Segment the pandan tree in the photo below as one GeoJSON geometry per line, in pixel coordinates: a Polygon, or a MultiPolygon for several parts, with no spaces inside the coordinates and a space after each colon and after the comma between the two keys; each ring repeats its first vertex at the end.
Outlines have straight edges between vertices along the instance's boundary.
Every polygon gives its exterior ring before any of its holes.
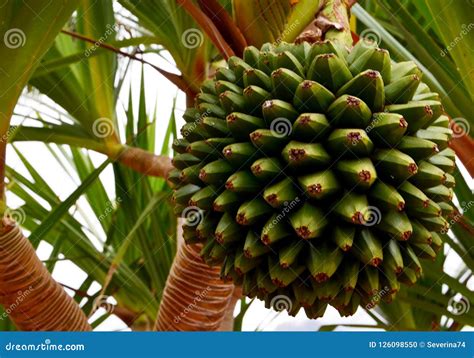
{"type": "Polygon", "coordinates": [[[250,298],[264,300],[267,307],[296,315],[300,310],[313,320],[324,315],[327,306],[334,306],[342,316],[353,315],[360,306],[376,321],[371,327],[389,330],[460,330],[474,320],[468,308],[473,295],[469,285],[472,273],[473,204],[471,187],[473,142],[469,134],[473,105],[472,40],[467,1],[446,5],[437,0],[423,1],[263,0],[66,1],[59,4],[36,1],[34,5],[8,0],[2,7],[0,77],[3,88],[1,112],[2,209],[0,302],[11,320],[1,320],[3,330],[91,330],[113,313],[134,330],[239,330],[250,298]],[[125,85],[131,67],[137,64],[157,72],[173,84],[185,100],[184,122],[175,115],[176,98],[168,119],[158,118],[148,109],[146,95],[150,87],[143,70],[138,89],[125,85]],[[28,159],[28,147],[22,142],[42,142],[50,153],[46,159],[63,167],[80,184],[65,200],[58,199],[55,188],[40,175],[39,164],[28,159]],[[51,274],[60,260],[70,260],[88,275],[78,290],[56,282],[51,274]],[[54,247],[48,260],[41,262],[35,251],[43,240],[54,247]],[[28,175],[6,164],[6,148],[22,163],[28,175]],[[166,70],[148,59],[171,58],[178,71],[166,70]],[[15,210],[7,205],[5,192],[25,202],[15,210]],[[118,99],[124,90],[130,91],[126,109],[118,99]],[[240,299],[242,312],[234,319],[234,306],[240,299]],[[94,315],[99,307],[106,308],[105,316],[94,315]],[[446,263],[455,255],[455,271],[446,263]],[[114,184],[103,176],[109,170],[114,184]],[[80,211],[84,201],[90,213],[80,211]],[[31,110],[27,116],[20,112],[25,107],[31,110]]]}

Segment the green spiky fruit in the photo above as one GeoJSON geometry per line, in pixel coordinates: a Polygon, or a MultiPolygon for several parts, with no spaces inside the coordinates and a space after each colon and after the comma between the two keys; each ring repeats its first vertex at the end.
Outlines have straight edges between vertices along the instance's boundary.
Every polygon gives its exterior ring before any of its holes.
{"type": "Polygon", "coordinates": [[[177,212],[200,214],[202,222],[184,226],[184,237],[188,244],[202,244],[202,257],[209,265],[222,265],[222,278],[243,286],[244,294],[264,300],[267,306],[275,306],[275,300],[284,296],[291,316],[303,307],[309,318],[319,318],[330,304],[344,316],[353,314],[359,306],[372,307],[380,300],[391,301],[400,288],[400,283],[414,284],[422,272],[420,258],[433,259],[443,243],[436,231],[446,231],[448,222],[442,216],[451,213],[454,157],[447,145],[451,132],[444,129],[448,120],[438,99],[421,80],[421,71],[411,62],[392,64],[388,51],[358,43],[350,53],[333,42],[325,41],[316,43],[264,45],[260,51],[254,47],[246,48],[243,59],[229,58],[229,68],[218,71],[215,79],[206,81],[196,99],[195,108],[187,109],[184,115],[183,138],[175,140],[175,169],[170,175],[177,212]]]}

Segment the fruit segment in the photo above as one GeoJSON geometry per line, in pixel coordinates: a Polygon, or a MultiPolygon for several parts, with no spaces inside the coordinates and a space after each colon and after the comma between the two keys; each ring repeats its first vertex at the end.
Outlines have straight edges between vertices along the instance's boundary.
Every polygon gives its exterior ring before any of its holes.
{"type": "Polygon", "coordinates": [[[337,171],[343,179],[347,186],[353,189],[359,189],[365,191],[369,189],[377,178],[376,170],[370,159],[364,158],[365,159],[343,160],[339,161],[336,166],[337,171]]]}
{"type": "Polygon", "coordinates": [[[332,154],[337,156],[354,157],[363,157],[369,155],[372,151],[374,147],[373,143],[364,130],[355,128],[353,129],[337,129],[333,131],[327,140],[327,146],[331,153],[332,154]]]}
{"type": "Polygon", "coordinates": [[[332,53],[324,54],[316,56],[310,65],[307,73],[308,79],[315,81],[327,88],[334,93],[335,92],[352,78],[352,75],[345,63],[341,58],[332,53]]]}
{"type": "Polygon", "coordinates": [[[325,170],[323,171],[314,173],[303,176],[297,178],[300,185],[303,189],[308,197],[315,199],[322,199],[338,192],[341,190],[341,186],[337,180],[335,174],[330,170],[325,170]]]}
{"type": "Polygon", "coordinates": [[[293,124],[292,130],[292,134],[295,139],[306,142],[312,142],[318,140],[322,140],[326,138],[330,131],[330,126],[328,120],[324,114],[312,113],[302,113],[293,124]]]}
{"type": "Polygon", "coordinates": [[[290,141],[283,150],[281,154],[284,159],[288,164],[289,167],[294,168],[313,168],[322,167],[330,163],[330,156],[324,148],[324,146],[318,143],[307,143],[294,141],[290,141]]]}
{"type": "Polygon", "coordinates": [[[277,208],[284,206],[288,206],[290,202],[294,200],[299,201],[298,193],[293,181],[289,177],[281,181],[269,186],[264,190],[263,195],[264,198],[272,207],[277,208]]]}
{"type": "Polygon", "coordinates": [[[297,236],[303,239],[312,239],[317,237],[321,235],[324,229],[327,225],[328,221],[323,212],[318,208],[306,202],[302,207],[291,214],[289,219],[290,223],[294,230],[297,236]]]}
{"type": "Polygon", "coordinates": [[[367,104],[357,97],[349,95],[342,95],[333,102],[328,109],[328,113],[331,119],[330,124],[339,128],[349,127],[362,128],[366,128],[369,124],[372,114],[370,109],[367,104]]]}
{"type": "Polygon", "coordinates": [[[327,89],[323,86],[317,82],[308,80],[300,82],[296,89],[294,93],[293,103],[295,107],[301,112],[324,113],[335,99],[335,96],[327,89]]]}
{"type": "Polygon", "coordinates": [[[374,234],[371,230],[366,229],[362,229],[357,235],[354,243],[353,250],[354,255],[360,260],[362,264],[366,265],[370,265],[376,267],[382,263],[383,259],[383,251],[381,242],[374,234]]]}
{"type": "Polygon", "coordinates": [[[374,153],[373,157],[375,161],[375,165],[377,169],[383,176],[389,180],[392,180],[396,182],[401,182],[406,180],[415,175],[418,171],[418,167],[414,159],[400,151],[395,149],[388,150],[384,149],[374,153]]]}
{"type": "Polygon", "coordinates": [[[408,124],[401,114],[391,113],[374,113],[370,123],[366,130],[369,136],[374,143],[381,147],[393,147],[397,145],[403,137],[407,130],[408,124]]]}

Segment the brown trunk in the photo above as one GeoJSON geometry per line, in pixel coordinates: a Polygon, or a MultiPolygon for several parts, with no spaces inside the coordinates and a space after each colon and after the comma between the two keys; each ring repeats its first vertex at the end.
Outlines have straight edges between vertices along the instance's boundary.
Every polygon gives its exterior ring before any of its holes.
{"type": "Polygon", "coordinates": [[[166,179],[170,170],[173,169],[170,158],[166,156],[156,155],[140,148],[132,147],[125,147],[116,160],[136,171],[145,175],[152,176],[161,177],[166,179]]]}
{"type": "Polygon", "coordinates": [[[78,305],[52,277],[40,260],[39,260],[33,247],[27,238],[23,234],[14,221],[4,217],[1,223],[0,232],[0,303],[19,330],[30,331],[87,331],[92,330],[85,315],[78,305]]]}
{"type": "Polygon", "coordinates": [[[242,297],[242,291],[241,287],[235,287],[227,308],[222,322],[218,329],[218,331],[233,331],[234,327],[234,312],[236,304],[242,297]]]}
{"type": "Polygon", "coordinates": [[[230,283],[225,283],[219,278],[220,268],[216,267],[210,268],[199,256],[200,247],[196,245],[188,245],[180,243],[177,254],[173,263],[165,288],[155,327],[157,331],[217,331],[223,322],[234,292],[234,285],[230,283]]]}

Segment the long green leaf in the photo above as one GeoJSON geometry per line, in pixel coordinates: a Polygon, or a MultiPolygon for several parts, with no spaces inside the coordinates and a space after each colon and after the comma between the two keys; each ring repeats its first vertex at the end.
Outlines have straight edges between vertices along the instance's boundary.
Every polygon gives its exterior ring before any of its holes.
{"type": "Polygon", "coordinates": [[[430,10],[435,26],[438,30],[437,32],[441,37],[446,47],[445,49],[452,57],[456,64],[456,67],[463,83],[468,88],[471,100],[474,101],[474,36],[470,32],[474,30],[472,1],[470,3],[471,9],[469,9],[465,1],[452,1],[448,3],[440,0],[422,0],[430,10]]]}
{"type": "Polygon", "coordinates": [[[31,2],[25,2],[14,0],[6,0],[3,4],[0,14],[0,32],[4,40],[0,42],[0,82],[2,86],[2,92],[0,96],[0,134],[2,135],[8,130],[9,122],[18,98],[32,73],[39,64],[42,57],[51,45],[57,34],[78,4],[77,0],[66,0],[56,3],[49,0],[39,0],[31,2]]]}
{"type": "Polygon", "coordinates": [[[52,210],[48,216],[34,232],[32,232],[31,237],[35,240],[39,240],[43,239],[56,224],[60,221],[64,214],[66,214],[72,205],[74,205],[81,195],[93,184],[100,174],[111,162],[108,160],[106,160],[86,178],[76,190],[65,200],[61,204],[57,206],[52,210]]]}

